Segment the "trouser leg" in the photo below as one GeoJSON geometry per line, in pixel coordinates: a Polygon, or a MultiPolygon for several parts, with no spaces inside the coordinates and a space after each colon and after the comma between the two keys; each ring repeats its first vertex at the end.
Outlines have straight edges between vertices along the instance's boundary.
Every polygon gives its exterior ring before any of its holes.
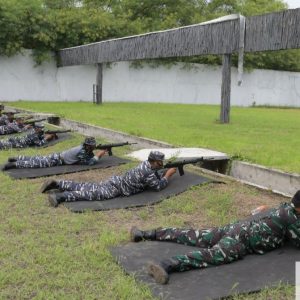
{"type": "Polygon", "coordinates": [[[171,271],[186,271],[191,269],[200,268],[204,268],[212,266],[215,266],[232,262],[241,258],[247,254],[246,247],[242,242],[231,237],[227,236],[222,238],[219,242],[211,248],[200,248],[197,250],[187,253],[183,255],[178,255],[171,258],[180,262],[176,265],[176,269],[171,271]]]}
{"type": "Polygon", "coordinates": [[[59,190],[64,191],[77,191],[88,190],[92,192],[93,192],[99,189],[101,182],[99,183],[82,182],[78,182],[65,180],[60,180],[62,181],[58,181],[59,190]]]}
{"type": "Polygon", "coordinates": [[[0,141],[0,149],[9,149],[13,147],[13,144],[8,141],[0,141]]]}
{"type": "Polygon", "coordinates": [[[163,241],[168,241],[186,245],[194,246],[203,248],[207,248],[212,246],[218,242],[222,238],[224,234],[224,229],[221,227],[215,227],[206,229],[199,230],[189,229],[167,228],[160,228],[156,230],[156,240],[163,241]]]}
{"type": "Polygon", "coordinates": [[[62,163],[59,154],[57,154],[56,153],[46,156],[36,156],[32,157],[28,160],[17,160],[16,165],[17,168],[42,168],[55,166],[63,164],[62,163]]]}
{"type": "Polygon", "coordinates": [[[65,198],[66,198],[66,201],[100,201],[109,199],[114,198],[120,195],[118,188],[117,188],[109,183],[109,182],[101,184],[96,190],[90,190],[70,191],[66,191],[63,193],[65,198]]]}

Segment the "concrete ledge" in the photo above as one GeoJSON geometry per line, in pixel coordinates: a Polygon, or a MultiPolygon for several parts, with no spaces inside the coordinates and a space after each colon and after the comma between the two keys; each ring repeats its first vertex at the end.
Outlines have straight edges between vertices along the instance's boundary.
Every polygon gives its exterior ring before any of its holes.
{"type": "Polygon", "coordinates": [[[101,137],[106,139],[110,141],[123,142],[137,142],[139,145],[136,147],[141,148],[152,146],[155,146],[167,148],[171,148],[175,147],[170,144],[155,140],[141,137],[134,136],[121,132],[101,127],[83,123],[71,120],[65,119],[61,119],[60,122],[61,125],[66,128],[75,130],[84,135],[89,135],[97,137],[101,137]]]}
{"type": "Polygon", "coordinates": [[[288,173],[282,172],[282,171],[258,165],[240,161],[232,161],[231,169],[229,173],[232,177],[242,180],[243,182],[274,191],[274,192],[290,196],[294,195],[296,191],[300,189],[300,174],[288,173]]]}

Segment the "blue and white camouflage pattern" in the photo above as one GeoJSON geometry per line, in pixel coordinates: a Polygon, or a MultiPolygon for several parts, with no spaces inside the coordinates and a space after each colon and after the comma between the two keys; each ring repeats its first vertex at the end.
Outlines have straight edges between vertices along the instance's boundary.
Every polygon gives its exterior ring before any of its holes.
{"type": "MultiPolygon", "coordinates": [[[[61,153],[53,153],[46,156],[18,156],[16,163],[16,168],[43,168],[57,166],[67,164],[62,157],[61,153]]],[[[94,157],[93,151],[87,152],[83,146],[79,147],[76,153],[73,152],[74,148],[68,149],[74,154],[73,160],[74,164],[78,164],[93,165],[98,161],[94,157]]],[[[67,149],[64,153],[68,153],[67,149]]]]}
{"type": "Polygon", "coordinates": [[[21,148],[30,147],[34,146],[39,147],[45,145],[46,141],[44,138],[44,134],[43,132],[37,133],[33,130],[34,131],[24,136],[18,137],[11,137],[5,140],[0,140],[0,149],[21,148]]]}
{"type": "Polygon", "coordinates": [[[18,124],[18,123],[14,121],[10,123],[9,124],[0,126],[0,135],[3,135],[15,133],[19,133],[24,131],[27,130],[23,124],[18,124]]]}
{"type": "Polygon", "coordinates": [[[155,170],[152,169],[149,161],[145,161],[135,168],[130,170],[123,175],[125,176],[112,176],[109,180],[96,183],[79,183],[71,181],[65,181],[63,180],[58,182],[59,188],[60,191],[64,191],[64,196],[67,201],[80,201],[85,200],[96,201],[100,201],[113,198],[119,196],[128,196],[139,193],[148,188],[159,191],[165,188],[168,184],[168,180],[164,177],[160,177],[155,170]]]}

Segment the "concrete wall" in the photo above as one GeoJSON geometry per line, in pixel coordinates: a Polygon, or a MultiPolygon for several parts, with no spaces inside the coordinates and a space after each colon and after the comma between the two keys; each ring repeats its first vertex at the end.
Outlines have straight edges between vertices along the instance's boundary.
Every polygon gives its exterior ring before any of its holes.
{"type": "MultiPolygon", "coordinates": [[[[176,103],[220,104],[221,67],[217,67],[201,65],[193,65],[188,69],[184,69],[182,64],[169,68],[161,66],[157,68],[145,67],[141,69],[130,68],[129,62],[113,63],[110,68],[105,67],[103,73],[103,101],[165,102],[176,103]]],[[[0,101],[31,100],[66,101],[92,101],[92,86],[95,82],[96,76],[96,65],[57,68],[54,59],[36,68],[28,50],[24,55],[19,55],[9,58],[0,56],[0,101]]],[[[237,86],[237,70],[232,68],[232,105],[247,106],[254,104],[261,105],[300,106],[300,73],[272,71],[268,70],[256,70],[244,74],[242,87],[237,86]]]]}

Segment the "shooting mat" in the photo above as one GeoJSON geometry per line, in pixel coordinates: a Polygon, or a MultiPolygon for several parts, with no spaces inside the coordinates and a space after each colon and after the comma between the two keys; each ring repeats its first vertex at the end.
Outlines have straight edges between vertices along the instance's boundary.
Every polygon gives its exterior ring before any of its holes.
{"type": "Polygon", "coordinates": [[[4,172],[12,178],[16,179],[27,178],[32,178],[48,176],[56,175],[86,171],[94,169],[100,169],[115,166],[129,162],[131,160],[121,158],[114,156],[105,156],[96,164],[91,166],[87,165],[65,165],[46,168],[34,168],[10,169],[4,172]]]}
{"type": "MultiPolygon", "coordinates": [[[[45,148],[66,140],[71,138],[72,136],[72,134],[68,133],[58,133],[57,136],[58,134],[58,139],[55,139],[48,142],[44,145],[43,144],[42,148],[45,148]]],[[[38,146],[37,148],[39,148],[38,146]]]]}
{"type": "Polygon", "coordinates": [[[168,186],[164,189],[158,192],[151,190],[147,190],[141,193],[136,194],[128,197],[119,197],[108,200],[102,201],[84,201],[68,202],[64,202],[64,205],[73,212],[84,212],[84,210],[103,210],[118,209],[151,205],[152,205],[172,196],[176,195],[185,191],[190,187],[201,184],[207,182],[211,182],[211,180],[205,177],[189,172],[185,172],[185,176],[180,176],[177,172],[170,180],[168,186]]]}
{"type": "Polygon", "coordinates": [[[181,300],[217,299],[231,295],[258,291],[266,287],[276,286],[279,282],[291,284],[295,285],[295,262],[300,260],[300,251],[295,247],[288,245],[264,255],[248,255],[242,260],[234,262],[230,264],[178,273],[172,273],[168,284],[164,285],[157,284],[152,277],[147,274],[146,268],[148,260],[158,262],[162,259],[192,251],[197,248],[168,242],[148,241],[147,242],[131,243],[109,249],[113,256],[124,269],[126,273],[134,275],[137,279],[149,285],[153,295],[164,299],[181,300]]]}

